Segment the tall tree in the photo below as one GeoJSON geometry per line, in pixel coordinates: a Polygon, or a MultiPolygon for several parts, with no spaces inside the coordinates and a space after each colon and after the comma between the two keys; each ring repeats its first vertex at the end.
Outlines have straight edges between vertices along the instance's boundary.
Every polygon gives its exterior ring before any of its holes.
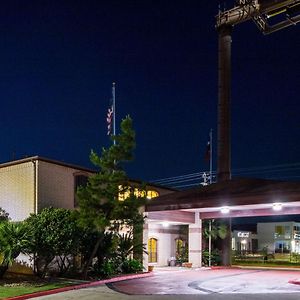
{"type": "Polygon", "coordinates": [[[130,187],[129,181],[124,170],[124,163],[133,160],[133,151],[135,147],[135,133],[132,127],[132,120],[128,115],[121,123],[121,134],[112,137],[113,145],[107,149],[103,148],[100,157],[95,151],[91,150],[90,161],[100,170],[95,174],[90,176],[86,187],[80,187],[77,193],[79,205],[79,214],[81,224],[89,227],[99,233],[99,237],[96,241],[92,252],[83,269],[83,276],[87,277],[88,270],[96,254],[105,232],[108,231],[118,231],[122,225],[132,225],[137,222],[142,222],[142,218],[139,215],[138,209],[144,202],[136,200],[134,196],[133,191],[130,187]],[[122,201],[119,201],[119,193],[129,192],[130,196],[122,201]]]}

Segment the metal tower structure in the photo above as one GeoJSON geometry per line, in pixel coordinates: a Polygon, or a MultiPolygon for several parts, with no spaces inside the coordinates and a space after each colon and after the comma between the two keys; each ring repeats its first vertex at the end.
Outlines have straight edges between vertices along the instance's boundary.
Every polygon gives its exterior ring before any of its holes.
{"type": "Polygon", "coordinates": [[[219,13],[216,17],[216,26],[218,33],[218,61],[218,127],[218,140],[217,177],[219,182],[231,179],[231,164],[230,127],[230,111],[231,77],[231,42],[232,28],[236,25],[252,19],[259,29],[264,34],[269,34],[296,24],[300,21],[300,0],[237,0],[233,8],[219,13]]]}

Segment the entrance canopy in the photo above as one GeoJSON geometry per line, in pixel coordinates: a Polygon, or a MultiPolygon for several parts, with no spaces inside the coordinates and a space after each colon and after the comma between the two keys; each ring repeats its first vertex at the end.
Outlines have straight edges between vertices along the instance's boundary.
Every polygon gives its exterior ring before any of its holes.
{"type": "Polygon", "coordinates": [[[235,179],[206,186],[202,186],[184,191],[175,192],[153,199],[147,203],[145,209],[149,220],[163,220],[173,222],[186,223],[193,223],[195,219],[195,212],[199,213],[201,219],[236,217],[282,215],[300,214],[300,182],[288,182],[258,179],[235,179]]]}

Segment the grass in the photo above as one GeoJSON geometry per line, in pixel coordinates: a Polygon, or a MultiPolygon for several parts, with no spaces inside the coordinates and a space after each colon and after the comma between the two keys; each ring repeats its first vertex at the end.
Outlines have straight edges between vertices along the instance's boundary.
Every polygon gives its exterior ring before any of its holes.
{"type": "Polygon", "coordinates": [[[0,281],[0,299],[5,299],[11,297],[42,291],[50,290],[58,288],[73,285],[77,283],[70,280],[42,280],[32,276],[14,276],[10,275],[10,276],[0,281]]]}

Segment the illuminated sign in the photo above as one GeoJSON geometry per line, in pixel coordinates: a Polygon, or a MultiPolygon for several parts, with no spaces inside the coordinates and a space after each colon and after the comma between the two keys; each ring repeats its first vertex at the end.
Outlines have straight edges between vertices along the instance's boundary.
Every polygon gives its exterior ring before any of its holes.
{"type": "Polygon", "coordinates": [[[238,237],[243,238],[249,238],[250,234],[250,232],[238,232],[237,235],[238,237]]]}

